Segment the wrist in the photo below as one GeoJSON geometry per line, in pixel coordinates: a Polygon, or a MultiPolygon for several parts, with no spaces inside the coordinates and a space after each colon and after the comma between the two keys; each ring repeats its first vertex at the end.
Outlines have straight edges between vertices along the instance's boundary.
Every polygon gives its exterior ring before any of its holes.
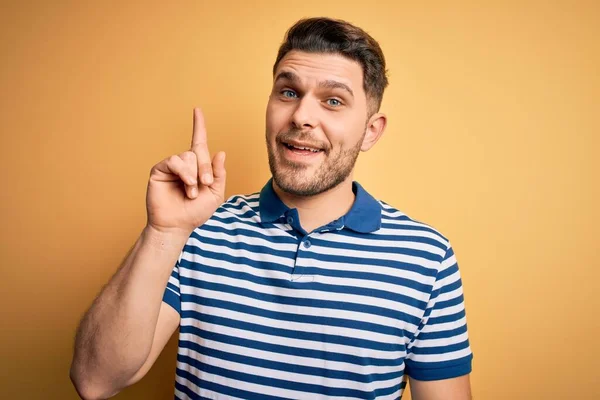
{"type": "Polygon", "coordinates": [[[142,243],[146,244],[158,250],[175,250],[180,251],[187,241],[191,233],[180,229],[172,229],[166,230],[158,229],[148,223],[144,228],[141,237],[142,239],[142,243]]]}

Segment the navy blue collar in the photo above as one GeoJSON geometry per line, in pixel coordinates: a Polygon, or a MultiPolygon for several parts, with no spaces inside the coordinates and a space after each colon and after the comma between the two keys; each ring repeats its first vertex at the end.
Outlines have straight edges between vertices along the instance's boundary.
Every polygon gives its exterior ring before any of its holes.
{"type": "MultiPolygon", "coordinates": [[[[337,225],[348,228],[359,233],[371,233],[381,228],[381,204],[375,199],[357,182],[353,182],[353,191],[355,194],[355,200],[351,208],[346,215],[328,225],[333,226],[337,225]]],[[[291,210],[280,199],[274,191],[271,178],[263,188],[260,193],[259,206],[260,217],[262,223],[272,223],[283,218],[291,210]]]]}

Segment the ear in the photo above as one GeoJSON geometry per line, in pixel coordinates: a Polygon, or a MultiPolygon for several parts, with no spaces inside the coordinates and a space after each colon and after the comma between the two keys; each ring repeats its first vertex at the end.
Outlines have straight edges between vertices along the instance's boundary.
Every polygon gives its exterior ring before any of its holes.
{"type": "Polygon", "coordinates": [[[365,136],[361,147],[361,151],[367,151],[374,146],[383,134],[387,123],[387,117],[382,113],[376,113],[370,117],[367,124],[365,136]]]}

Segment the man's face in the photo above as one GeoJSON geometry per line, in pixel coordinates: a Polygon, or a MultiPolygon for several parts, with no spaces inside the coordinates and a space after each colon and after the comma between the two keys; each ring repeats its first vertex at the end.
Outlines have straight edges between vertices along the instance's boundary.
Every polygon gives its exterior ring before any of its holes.
{"type": "Polygon", "coordinates": [[[359,63],[339,55],[292,51],[281,60],[274,75],[274,82],[266,113],[266,138],[270,169],[277,186],[287,193],[302,196],[311,196],[327,191],[349,178],[363,143],[367,121],[367,99],[363,87],[363,72],[359,63]]]}

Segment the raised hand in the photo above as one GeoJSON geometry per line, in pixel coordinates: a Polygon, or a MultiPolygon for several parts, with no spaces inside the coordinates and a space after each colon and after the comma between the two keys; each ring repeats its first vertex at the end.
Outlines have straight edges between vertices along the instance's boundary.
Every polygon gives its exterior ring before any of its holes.
{"type": "Polygon", "coordinates": [[[197,227],[205,223],[223,202],[224,198],[226,180],[225,161],[225,152],[218,152],[211,161],[207,141],[207,137],[203,114],[199,108],[195,108],[191,149],[178,155],[174,155],[161,161],[152,168],[148,184],[146,200],[148,221],[149,226],[160,232],[178,232],[188,235],[197,227]]]}

